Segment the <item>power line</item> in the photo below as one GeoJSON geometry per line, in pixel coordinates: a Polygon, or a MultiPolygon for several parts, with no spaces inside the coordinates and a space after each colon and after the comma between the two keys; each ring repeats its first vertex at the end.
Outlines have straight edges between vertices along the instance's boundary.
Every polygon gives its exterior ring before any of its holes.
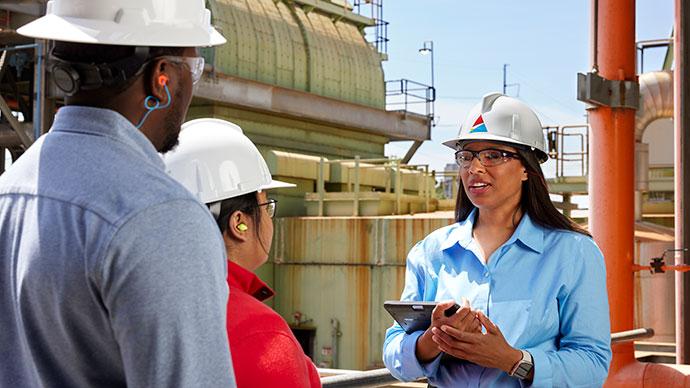
{"type": "MultiPolygon", "coordinates": [[[[523,83],[527,86],[543,96],[548,98],[562,107],[574,113],[575,112],[574,108],[566,103],[546,92],[540,88],[535,87],[533,84],[526,82],[527,77],[511,69],[511,73],[518,77],[521,81],[523,83]]],[[[579,116],[582,112],[578,111],[577,113],[579,116]]]]}

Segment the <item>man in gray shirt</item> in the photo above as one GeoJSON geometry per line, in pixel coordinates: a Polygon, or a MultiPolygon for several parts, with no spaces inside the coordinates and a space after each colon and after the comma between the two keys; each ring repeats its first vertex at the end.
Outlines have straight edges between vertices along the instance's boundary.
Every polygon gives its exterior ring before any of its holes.
{"type": "Polygon", "coordinates": [[[18,32],[36,38],[55,40],[51,69],[57,85],[66,95],[67,106],[60,109],[49,133],[41,138],[0,178],[0,354],[0,387],[233,387],[234,379],[225,325],[227,294],[225,249],[211,214],[195,197],[165,173],[159,153],[173,149],[191,98],[193,83],[200,78],[204,64],[195,47],[221,44],[225,41],[210,25],[210,16],[202,0],[171,0],[163,2],[139,2],[128,0],[54,0],[48,3],[47,16],[25,26],[18,32]]]}

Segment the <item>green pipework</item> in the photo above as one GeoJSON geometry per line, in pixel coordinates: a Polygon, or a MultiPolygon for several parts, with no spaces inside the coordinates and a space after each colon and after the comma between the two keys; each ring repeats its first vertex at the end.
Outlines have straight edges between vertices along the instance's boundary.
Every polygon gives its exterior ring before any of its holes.
{"type": "Polygon", "coordinates": [[[364,105],[380,109],[385,109],[385,88],[383,70],[381,64],[382,57],[363,35],[362,28],[370,21],[333,2],[321,1],[304,2],[287,0],[208,0],[208,6],[212,13],[213,23],[228,39],[228,43],[213,49],[204,49],[203,54],[216,72],[278,86],[309,92],[343,101],[364,105]],[[305,6],[313,9],[306,13],[305,6]]]}
{"type": "Polygon", "coordinates": [[[379,158],[384,156],[384,146],[389,141],[386,137],[359,132],[318,124],[281,117],[280,116],[216,105],[197,105],[193,103],[188,112],[187,119],[214,117],[230,121],[240,126],[248,137],[261,148],[280,150],[318,156],[335,159],[351,159],[358,155],[364,158],[379,158]]]}

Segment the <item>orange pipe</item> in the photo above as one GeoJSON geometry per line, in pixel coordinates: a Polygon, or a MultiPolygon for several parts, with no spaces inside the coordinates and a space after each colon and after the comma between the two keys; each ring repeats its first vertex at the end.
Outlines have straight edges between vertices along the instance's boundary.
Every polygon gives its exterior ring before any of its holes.
{"type": "MultiPolygon", "coordinates": [[[[634,228],[634,197],[635,111],[631,109],[596,107],[589,114],[591,128],[590,147],[591,156],[590,167],[590,229],[606,260],[608,293],[610,304],[611,332],[619,332],[633,329],[634,309],[634,280],[633,276],[634,228]]],[[[593,4],[598,4],[596,58],[599,74],[606,79],[636,81],[635,14],[635,0],[593,0],[593,4]]],[[[639,363],[634,356],[634,344],[630,342],[613,345],[613,358],[606,387],[632,387],[657,386],[661,382],[674,382],[668,386],[689,386],[690,379],[678,370],[662,365],[639,363]]]]}
{"type": "MultiPolygon", "coordinates": [[[[592,134],[590,138],[591,166],[597,166],[590,169],[590,229],[606,260],[608,293],[610,302],[611,332],[619,332],[633,329],[634,307],[633,270],[634,232],[634,190],[634,158],[635,150],[634,137],[635,111],[631,109],[614,109],[607,107],[599,107],[590,111],[589,115],[592,134]]],[[[635,57],[635,0],[598,0],[597,60],[600,76],[610,80],[636,80],[635,57]]],[[[633,343],[624,343],[613,346],[614,355],[609,375],[613,376],[625,365],[635,362],[633,343]]]]}

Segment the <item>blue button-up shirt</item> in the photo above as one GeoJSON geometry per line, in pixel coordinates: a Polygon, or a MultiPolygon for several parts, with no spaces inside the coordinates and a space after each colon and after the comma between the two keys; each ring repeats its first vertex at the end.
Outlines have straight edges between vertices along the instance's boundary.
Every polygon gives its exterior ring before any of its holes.
{"type": "Polygon", "coordinates": [[[227,293],[225,248],[214,220],[203,204],[164,171],[164,164],[151,142],[124,117],[112,110],[70,106],[60,108],[51,131],[36,142],[0,179],[0,354],[0,387],[206,387],[235,386],[225,326],[227,293]]]}
{"type": "MultiPolygon", "coordinates": [[[[473,308],[484,312],[500,329],[511,346],[529,351],[534,359],[534,387],[565,386],[601,386],[606,378],[611,357],[609,312],[606,285],[605,266],[602,254],[592,239],[579,233],[544,228],[536,224],[525,213],[513,235],[484,262],[477,242],[471,237],[476,209],[466,220],[435,231],[413,247],[407,258],[406,281],[401,300],[416,301],[469,300],[473,308]]],[[[487,368],[467,362],[447,361],[440,356],[426,364],[420,364],[415,355],[416,342],[423,331],[407,334],[397,323],[386,332],[383,352],[384,363],[396,378],[403,380],[413,380],[426,376],[431,384],[441,387],[518,387],[523,383],[500,370],[487,368]]]]}

